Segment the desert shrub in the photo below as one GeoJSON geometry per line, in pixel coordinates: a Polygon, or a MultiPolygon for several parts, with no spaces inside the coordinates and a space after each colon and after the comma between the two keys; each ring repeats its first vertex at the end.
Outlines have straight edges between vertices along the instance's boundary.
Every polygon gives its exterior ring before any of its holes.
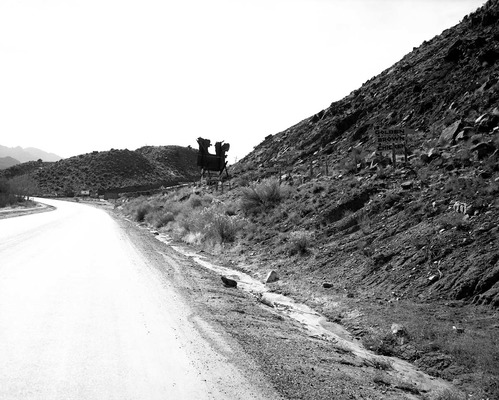
{"type": "Polygon", "coordinates": [[[321,184],[315,183],[312,188],[312,193],[315,194],[321,193],[321,192],[325,190],[325,187],[321,184]]]}
{"type": "Polygon", "coordinates": [[[250,185],[250,180],[248,176],[247,175],[243,175],[238,177],[234,180],[234,184],[237,186],[242,187],[246,187],[250,185]]]}
{"type": "Polygon", "coordinates": [[[311,244],[311,233],[304,231],[294,231],[296,232],[291,232],[288,239],[288,243],[286,247],[288,254],[292,256],[295,255],[305,255],[309,253],[309,248],[311,244]]]}
{"type": "Polygon", "coordinates": [[[470,225],[469,221],[465,220],[463,214],[452,213],[441,216],[436,223],[441,227],[439,228],[448,229],[455,228],[459,230],[467,230],[470,225]]]}
{"type": "Polygon", "coordinates": [[[188,213],[183,214],[179,216],[178,227],[180,231],[180,235],[183,239],[196,237],[196,241],[210,243],[214,244],[219,243],[225,244],[234,242],[245,224],[245,220],[235,215],[227,215],[225,207],[221,205],[213,205],[209,207],[201,209],[197,208],[188,213]]]}
{"type": "Polygon", "coordinates": [[[248,214],[255,214],[259,212],[268,210],[275,205],[281,202],[281,201],[287,193],[287,187],[280,185],[278,180],[274,179],[268,179],[259,184],[251,186],[247,188],[243,188],[241,192],[241,207],[244,212],[248,214]]]}
{"type": "Polygon", "coordinates": [[[129,215],[130,215],[132,219],[138,222],[144,222],[146,215],[154,208],[145,197],[139,197],[127,203],[124,207],[124,212],[129,215]]]}
{"type": "Polygon", "coordinates": [[[391,356],[395,354],[395,347],[397,344],[395,339],[391,333],[378,332],[366,335],[362,338],[362,342],[365,347],[370,350],[377,354],[387,356],[391,356]]]}
{"type": "Polygon", "coordinates": [[[195,194],[194,194],[190,196],[189,201],[190,206],[193,208],[201,207],[203,203],[201,197],[195,194]]]}
{"type": "Polygon", "coordinates": [[[385,359],[376,358],[372,358],[374,359],[369,360],[369,364],[370,364],[375,368],[380,371],[387,371],[393,369],[393,367],[390,361],[385,359]]]}
{"type": "Polygon", "coordinates": [[[208,223],[205,227],[205,235],[216,242],[223,243],[231,243],[235,241],[237,235],[241,228],[241,220],[236,216],[229,216],[223,213],[210,211],[209,209],[206,209],[208,223]]]}
{"type": "Polygon", "coordinates": [[[162,209],[155,209],[146,215],[144,219],[147,223],[155,227],[156,228],[160,228],[165,226],[169,223],[175,220],[175,218],[173,213],[169,211],[166,211],[162,209]]]}
{"type": "Polygon", "coordinates": [[[143,222],[148,212],[151,211],[152,207],[151,205],[146,202],[146,203],[139,204],[135,211],[133,215],[133,218],[138,222],[143,222]]]}
{"type": "Polygon", "coordinates": [[[231,202],[226,205],[226,215],[231,216],[237,215],[237,209],[238,207],[236,203],[232,202],[231,202]]]}
{"type": "Polygon", "coordinates": [[[371,230],[372,224],[372,220],[368,212],[364,211],[357,216],[357,222],[358,224],[361,228],[363,233],[366,234],[371,230]]]}

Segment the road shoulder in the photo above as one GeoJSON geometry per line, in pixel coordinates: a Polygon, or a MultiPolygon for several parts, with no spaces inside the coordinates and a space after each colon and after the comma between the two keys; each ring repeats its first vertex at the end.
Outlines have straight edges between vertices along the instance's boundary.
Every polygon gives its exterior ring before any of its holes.
{"type": "MultiPolygon", "coordinates": [[[[156,256],[155,266],[193,309],[200,328],[209,336],[210,329],[228,334],[231,350],[217,349],[243,364],[242,367],[259,377],[263,386],[270,385],[284,398],[316,399],[347,398],[389,399],[421,398],[422,393],[416,393],[413,387],[395,381],[387,365],[369,364],[355,356],[352,352],[331,340],[310,336],[299,323],[283,316],[261,303],[255,297],[236,288],[225,287],[218,275],[200,266],[192,259],[176,252],[169,246],[157,240],[151,232],[119,217],[115,218],[139,250],[156,256]]],[[[213,340],[213,347],[219,345],[213,340]]]]}

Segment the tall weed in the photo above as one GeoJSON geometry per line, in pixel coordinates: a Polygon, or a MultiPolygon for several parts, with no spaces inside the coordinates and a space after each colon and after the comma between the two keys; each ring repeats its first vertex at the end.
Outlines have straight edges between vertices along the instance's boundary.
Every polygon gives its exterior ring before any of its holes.
{"type": "Polygon", "coordinates": [[[206,208],[192,210],[189,214],[184,214],[178,222],[178,226],[180,229],[180,233],[183,238],[192,238],[194,234],[198,241],[214,244],[221,243],[219,244],[232,243],[236,240],[238,234],[242,229],[245,224],[245,220],[235,215],[227,215],[225,208],[221,205],[213,205],[206,208]]]}

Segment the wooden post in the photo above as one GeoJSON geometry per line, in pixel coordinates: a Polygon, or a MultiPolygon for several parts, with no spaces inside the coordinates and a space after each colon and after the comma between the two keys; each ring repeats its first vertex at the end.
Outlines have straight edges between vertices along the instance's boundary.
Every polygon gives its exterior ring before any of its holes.
{"type": "Polygon", "coordinates": [[[392,155],[393,167],[396,168],[396,156],[395,143],[393,143],[392,146],[392,155]]]}
{"type": "Polygon", "coordinates": [[[408,161],[407,152],[407,128],[405,128],[404,131],[405,131],[405,135],[404,150],[404,162],[407,166],[408,161]]]}
{"type": "Polygon", "coordinates": [[[313,166],[311,158],[310,160],[310,177],[312,180],[313,176],[313,166]]]}
{"type": "Polygon", "coordinates": [[[328,165],[328,160],[326,156],[325,159],[325,172],[326,176],[329,176],[328,165]]]}

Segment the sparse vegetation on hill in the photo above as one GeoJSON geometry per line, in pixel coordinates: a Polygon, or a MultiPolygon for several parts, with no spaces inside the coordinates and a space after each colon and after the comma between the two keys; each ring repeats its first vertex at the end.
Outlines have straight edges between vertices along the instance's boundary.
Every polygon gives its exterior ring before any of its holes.
{"type": "Polygon", "coordinates": [[[107,191],[116,192],[125,192],[146,190],[163,186],[168,186],[181,182],[187,182],[192,181],[198,177],[198,171],[196,165],[197,150],[176,146],[153,147],[149,146],[132,151],[128,150],[113,150],[102,152],[94,152],[73,157],[53,163],[30,162],[17,165],[0,172],[3,177],[12,181],[18,180],[31,181],[30,189],[32,194],[70,196],[78,194],[83,190],[88,190],[94,194],[102,194],[107,191]]]}
{"type": "MultiPolygon", "coordinates": [[[[475,398],[499,398],[499,325],[496,320],[499,303],[499,23],[499,0],[492,0],[476,12],[464,18],[461,23],[415,49],[396,64],[328,108],[284,131],[269,137],[231,170],[235,177],[232,190],[222,195],[197,193],[200,198],[215,198],[192,209],[189,204],[193,195],[185,192],[177,197],[156,199],[160,202],[147,211],[147,215],[164,216],[168,222],[162,228],[182,238],[182,231],[172,227],[215,206],[226,215],[244,220],[244,229],[238,228],[233,240],[212,248],[228,263],[261,275],[273,268],[281,277],[271,288],[306,302],[334,321],[342,324],[368,347],[382,354],[394,355],[414,363],[428,373],[453,381],[455,385],[475,398]],[[394,166],[389,157],[376,153],[375,126],[411,128],[408,140],[408,162],[394,166]],[[393,333],[391,328],[394,323],[404,327],[403,334],[393,333]]],[[[185,229],[194,239],[200,230],[186,223],[185,229]]],[[[461,398],[459,394],[449,391],[438,398],[461,398]]]]}

